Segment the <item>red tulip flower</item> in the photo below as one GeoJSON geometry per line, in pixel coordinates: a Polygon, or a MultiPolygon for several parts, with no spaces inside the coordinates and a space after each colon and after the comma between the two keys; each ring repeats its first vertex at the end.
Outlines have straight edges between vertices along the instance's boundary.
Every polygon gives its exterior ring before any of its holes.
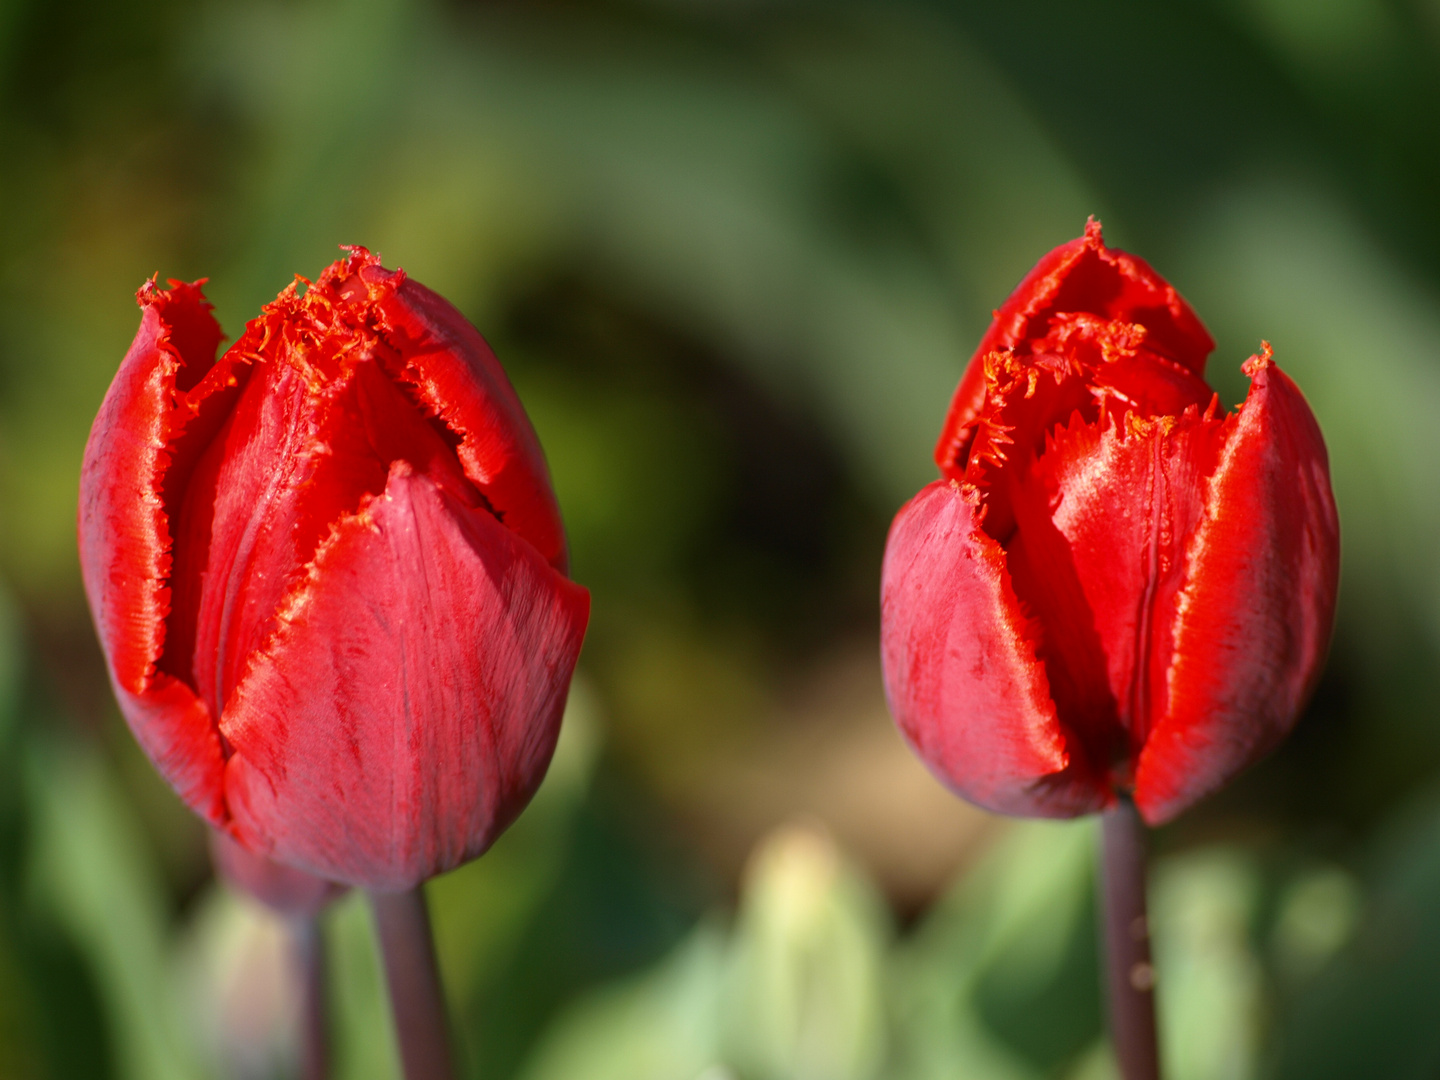
{"type": "Polygon", "coordinates": [[[501,367],[478,332],[445,300],[357,247],[303,290],[290,285],[217,361],[221,332],[197,283],[140,289],[141,327],[100,409],[87,445],[81,481],[79,540],[86,589],[119,704],[141,745],[186,803],[249,850],[325,878],[380,890],[402,890],[482,853],[527,803],[547,767],[589,611],[588,592],[567,579],[562,524],[538,441],[501,367]]]}
{"type": "Polygon", "coordinates": [[[1165,822],[1274,747],[1288,733],[1315,684],[1331,633],[1338,575],[1338,525],[1322,435],[1301,393],[1264,350],[1243,366],[1252,383],[1244,405],[1226,414],[1202,376],[1213,341],[1185,301],[1141,259],[1106,248],[1094,221],[1082,236],[1044,257],[997,313],[958,387],[936,450],[941,475],[900,510],[890,532],[882,575],[882,649],[887,696],[894,716],[912,745],[940,777],[971,802],[1002,813],[1061,817],[1106,809],[1126,795],[1150,824],[1165,822]]]}

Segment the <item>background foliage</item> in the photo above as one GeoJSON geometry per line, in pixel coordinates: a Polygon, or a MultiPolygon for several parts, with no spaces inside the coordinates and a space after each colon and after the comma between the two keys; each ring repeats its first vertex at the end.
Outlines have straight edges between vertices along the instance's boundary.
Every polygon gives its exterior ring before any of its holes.
{"type": "MultiPolygon", "coordinates": [[[[137,323],[130,295],[146,277],[205,277],[230,336],[296,272],[314,277],[344,242],[364,243],[455,301],[490,337],[541,431],[595,615],[560,755],[535,805],[489,856],[431,885],[447,989],[470,1074],[492,1080],[826,1080],[1108,1077],[1094,954],[1090,825],[1002,824],[953,801],[911,760],[885,719],[876,658],[877,569],[889,516],[933,472],[928,451],[951,390],[992,309],[1040,254],[1101,216],[1110,243],[1142,253],[1188,295],[1219,341],[1210,376],[1229,403],[1245,392],[1238,366],[1265,336],[1311,399],[1329,443],[1345,543],[1340,625],[1323,687],[1297,735],[1280,754],[1160,834],[1153,892],[1165,1034],[1175,1080],[1433,1076],[1440,1067],[1440,569],[1440,5],[1433,0],[1017,0],[1008,4],[871,0],[497,0],[158,0],[147,5],[0,0],[0,1062],[5,1078],[257,1078],[288,1075],[290,987],[278,926],[211,882],[202,831],[154,776],[114,711],[79,589],[73,539],[76,476],[87,427],[137,323]]],[[[340,1077],[395,1075],[363,904],[350,897],[329,915],[340,1077]]]]}

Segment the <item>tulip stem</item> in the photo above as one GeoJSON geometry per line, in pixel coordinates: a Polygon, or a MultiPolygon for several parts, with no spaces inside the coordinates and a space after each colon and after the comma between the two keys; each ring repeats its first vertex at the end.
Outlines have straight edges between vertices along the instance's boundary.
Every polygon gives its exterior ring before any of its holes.
{"type": "Polygon", "coordinates": [[[323,934],[317,916],[310,914],[292,917],[289,921],[296,964],[301,978],[302,999],[299,1020],[299,1075],[302,1080],[329,1080],[330,1067],[326,962],[323,934]]]}
{"type": "Polygon", "coordinates": [[[1149,927],[1146,908],[1146,830],[1132,801],[1123,795],[1116,807],[1103,815],[1102,863],[1100,881],[1107,959],[1108,996],[1112,1042],[1122,1080],[1156,1080],[1160,1077],[1154,1001],[1155,974],[1151,961],[1149,927]]]}
{"type": "Polygon", "coordinates": [[[373,892],[369,895],[385,969],[403,1074],[406,1080],[453,1080],[455,1074],[429,916],[422,885],[411,890],[395,893],[373,892]]]}

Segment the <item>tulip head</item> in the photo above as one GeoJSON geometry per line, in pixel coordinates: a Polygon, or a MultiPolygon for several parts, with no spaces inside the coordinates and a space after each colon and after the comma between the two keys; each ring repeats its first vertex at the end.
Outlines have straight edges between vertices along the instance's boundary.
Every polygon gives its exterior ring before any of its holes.
{"type": "Polygon", "coordinates": [[[1000,813],[1066,817],[1105,808],[1126,793],[1152,825],[1167,820],[1273,748],[1293,726],[1319,675],[1331,632],[1338,574],[1338,525],[1322,435],[1302,395],[1265,349],[1243,366],[1252,383],[1244,405],[1227,415],[1203,378],[1213,342],[1186,302],[1142,260],[1107,248],[1093,220],[1084,236],[1047,254],[998,312],[958,387],[935,453],[943,478],[923,489],[894,519],[887,546],[882,581],[882,654],[888,702],[901,730],[938,776],[969,800],[1000,813]]]}
{"type": "Polygon", "coordinates": [[[371,888],[403,889],[482,853],[528,802],[548,764],[589,611],[588,592],[567,579],[563,529],[539,443],[498,361],[475,329],[445,300],[357,247],[303,290],[292,284],[216,359],[221,332],[197,283],[140,289],[141,325],[91,429],[81,477],[79,540],[85,586],[119,703],[143,748],[190,807],[249,850],[326,878],[371,888]]]}

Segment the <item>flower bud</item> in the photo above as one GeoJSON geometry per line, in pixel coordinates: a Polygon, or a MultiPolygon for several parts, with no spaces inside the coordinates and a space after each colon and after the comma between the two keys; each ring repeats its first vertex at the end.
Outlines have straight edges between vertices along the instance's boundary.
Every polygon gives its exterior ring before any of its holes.
{"type": "Polygon", "coordinates": [[[988,809],[1020,815],[1067,816],[1104,809],[1126,792],[1151,824],[1166,821],[1274,747],[1291,729],[1318,678],[1331,633],[1338,576],[1339,533],[1323,438],[1303,395],[1274,362],[1268,344],[1243,366],[1253,383],[1243,406],[1226,414],[1202,376],[1212,340],[1186,302],[1142,260],[1106,247],[1093,220],[1083,236],[1047,254],[998,312],[959,385],[935,453],[942,475],[899,511],[888,538],[882,582],[882,653],[887,696],[897,724],[923,759],[961,795],[988,809]]]}
{"type": "Polygon", "coordinates": [[[567,579],[563,528],[538,441],[499,363],[475,329],[439,296],[357,247],[310,284],[288,286],[217,360],[221,332],[197,283],[140,289],[141,326],[94,422],[82,469],[78,540],[85,585],[117,698],[133,732],[162,774],[197,813],[251,851],[331,880],[382,890],[402,890],[482,853],[529,801],[547,766],[590,609],[587,591],[567,579]]]}

